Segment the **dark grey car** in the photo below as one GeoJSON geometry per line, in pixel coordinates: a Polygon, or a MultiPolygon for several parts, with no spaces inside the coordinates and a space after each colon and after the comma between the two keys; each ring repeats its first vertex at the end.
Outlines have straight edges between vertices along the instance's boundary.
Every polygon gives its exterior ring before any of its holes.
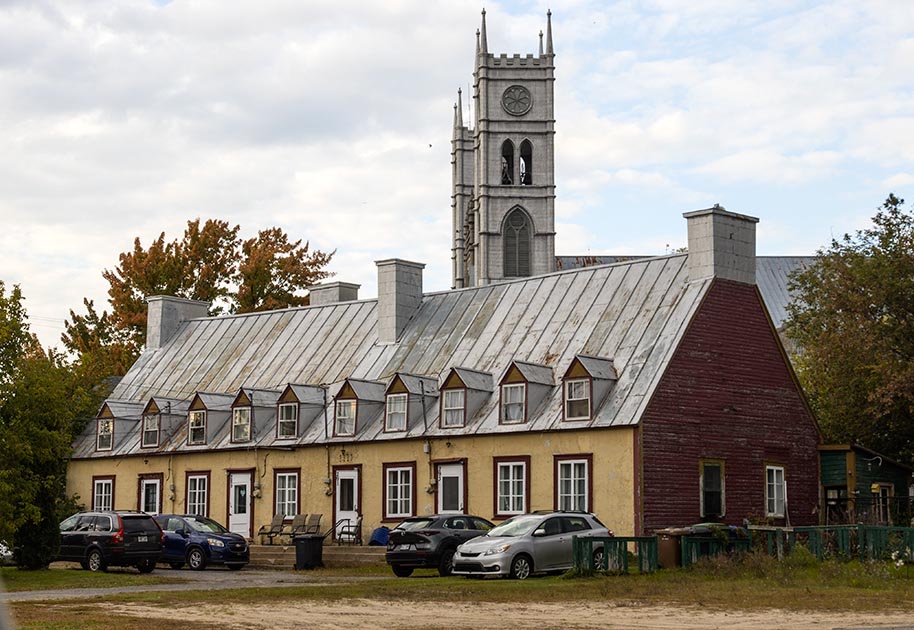
{"type": "Polygon", "coordinates": [[[396,576],[407,577],[412,574],[415,568],[437,568],[440,576],[446,576],[451,573],[454,554],[458,545],[485,533],[494,527],[492,523],[480,517],[462,514],[444,514],[407,518],[390,532],[387,549],[386,559],[396,576]]]}
{"type": "MultiPolygon", "coordinates": [[[[520,579],[525,579],[535,573],[566,571],[572,567],[572,538],[576,536],[609,537],[614,535],[593,514],[581,512],[549,512],[515,516],[494,528],[484,535],[461,545],[454,556],[454,574],[473,576],[500,575],[520,579]]],[[[594,565],[603,564],[603,545],[594,544],[594,565]]]]}
{"type": "Polygon", "coordinates": [[[61,542],[58,560],[79,562],[83,568],[92,571],[104,570],[109,566],[134,566],[141,572],[145,573],[153,571],[163,546],[164,534],[152,516],[141,512],[117,511],[79,512],[60,523],[61,542]]]}

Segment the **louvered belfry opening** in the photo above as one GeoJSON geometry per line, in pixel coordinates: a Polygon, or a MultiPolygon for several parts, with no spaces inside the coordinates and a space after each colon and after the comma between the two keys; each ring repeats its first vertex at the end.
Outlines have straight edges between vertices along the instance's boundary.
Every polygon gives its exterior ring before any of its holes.
{"type": "Polygon", "coordinates": [[[521,207],[515,207],[507,216],[504,226],[504,277],[525,277],[531,275],[530,262],[532,227],[527,213],[521,207]]]}

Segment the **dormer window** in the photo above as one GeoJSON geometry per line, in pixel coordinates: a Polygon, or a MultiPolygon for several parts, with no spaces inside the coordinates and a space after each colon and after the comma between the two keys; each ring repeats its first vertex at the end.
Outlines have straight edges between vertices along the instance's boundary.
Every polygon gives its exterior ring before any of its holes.
{"type": "Polygon", "coordinates": [[[250,441],[251,437],[251,407],[242,407],[240,408],[234,408],[232,414],[232,442],[243,442],[250,441]]]}
{"type": "Polygon", "coordinates": [[[590,383],[589,379],[574,379],[565,381],[565,420],[585,420],[591,418],[591,408],[590,383]]]}
{"type": "Polygon", "coordinates": [[[188,444],[206,444],[206,411],[200,410],[188,412],[188,444]]]}
{"type": "Polygon", "coordinates": [[[106,418],[104,419],[99,419],[97,423],[97,451],[107,451],[112,450],[113,444],[113,419],[106,418]]]}
{"type": "Polygon", "coordinates": [[[143,435],[140,443],[143,448],[153,448],[159,445],[159,414],[147,414],[143,416],[143,435]]]}
{"type": "Polygon", "coordinates": [[[337,400],[335,418],[334,435],[339,436],[351,436],[355,434],[355,427],[357,407],[357,400],[337,400]]]}
{"type": "Polygon", "coordinates": [[[465,425],[466,409],[466,389],[452,389],[443,391],[442,408],[442,426],[445,428],[463,427],[465,425]]]}
{"type": "Polygon", "coordinates": [[[501,420],[502,424],[517,424],[526,422],[526,383],[515,383],[501,385],[501,420]]]}
{"type": "Polygon", "coordinates": [[[386,412],[385,431],[392,432],[402,432],[407,430],[407,404],[408,394],[404,393],[388,394],[386,400],[386,412]]]}
{"type": "Polygon", "coordinates": [[[294,438],[297,434],[298,410],[299,405],[295,403],[290,404],[280,404],[278,407],[278,419],[277,434],[279,439],[288,438],[294,438]]]}

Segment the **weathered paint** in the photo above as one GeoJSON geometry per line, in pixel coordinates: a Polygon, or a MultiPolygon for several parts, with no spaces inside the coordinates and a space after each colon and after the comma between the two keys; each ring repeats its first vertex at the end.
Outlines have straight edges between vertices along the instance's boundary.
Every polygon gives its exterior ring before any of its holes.
{"type": "Polygon", "coordinates": [[[755,287],[719,279],[714,282],[685,333],[643,417],[642,457],[644,530],[700,522],[700,493],[697,463],[702,457],[726,462],[726,523],[738,524],[745,518],[765,516],[765,464],[783,465],[786,471],[789,519],[793,525],[817,524],[819,432],[755,287]]]}
{"type": "Polygon", "coordinates": [[[366,535],[383,522],[383,472],[384,464],[416,462],[417,514],[433,513],[437,506],[432,488],[433,462],[466,460],[467,511],[488,518],[495,517],[495,458],[529,457],[530,509],[551,509],[555,500],[554,464],[556,456],[584,454],[593,455],[592,486],[592,509],[616,534],[629,535],[634,532],[633,496],[634,492],[633,427],[611,429],[536,433],[515,433],[510,435],[443,438],[429,440],[429,453],[424,453],[424,440],[403,440],[304,447],[292,450],[260,449],[122,457],[113,465],[110,459],[72,460],[69,465],[68,492],[78,494],[85,505],[91,503],[93,475],[116,475],[114,506],[119,509],[138,509],[138,480],[140,475],[163,474],[163,511],[184,512],[186,501],[186,479],[188,472],[210,473],[209,506],[211,516],[224,523],[227,516],[227,471],[255,468],[254,481],[260,483],[261,497],[254,500],[254,531],[269,523],[274,513],[274,470],[300,469],[300,513],[324,513],[324,528],[329,528],[334,498],[325,494],[328,468],[361,466],[361,501],[366,535]],[[172,495],[169,485],[176,484],[172,495]]]}

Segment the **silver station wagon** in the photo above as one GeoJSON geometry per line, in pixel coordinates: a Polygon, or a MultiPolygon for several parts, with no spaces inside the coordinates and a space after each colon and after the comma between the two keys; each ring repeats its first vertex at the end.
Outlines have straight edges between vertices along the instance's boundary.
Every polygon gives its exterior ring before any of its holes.
{"type": "MultiPolygon", "coordinates": [[[[534,573],[559,572],[572,568],[572,537],[577,536],[608,537],[614,535],[593,514],[581,512],[548,512],[515,516],[492,529],[487,534],[475,538],[459,546],[453,560],[453,575],[481,576],[494,575],[525,579],[534,573]]],[[[594,561],[598,566],[603,561],[603,545],[594,545],[594,561]]]]}

